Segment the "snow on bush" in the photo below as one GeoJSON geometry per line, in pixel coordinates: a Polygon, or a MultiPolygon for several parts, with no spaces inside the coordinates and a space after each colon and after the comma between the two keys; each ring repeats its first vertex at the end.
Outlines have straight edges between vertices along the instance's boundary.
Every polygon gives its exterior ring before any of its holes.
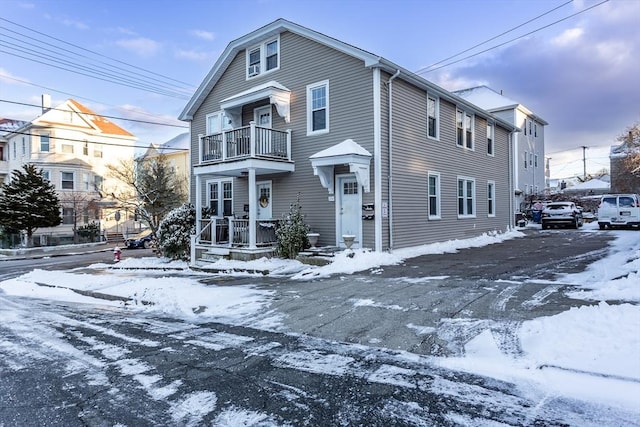
{"type": "Polygon", "coordinates": [[[163,255],[172,259],[188,260],[190,255],[190,236],[195,233],[196,210],[191,204],[184,204],[179,207],[171,211],[160,223],[157,234],[160,248],[163,255]]]}

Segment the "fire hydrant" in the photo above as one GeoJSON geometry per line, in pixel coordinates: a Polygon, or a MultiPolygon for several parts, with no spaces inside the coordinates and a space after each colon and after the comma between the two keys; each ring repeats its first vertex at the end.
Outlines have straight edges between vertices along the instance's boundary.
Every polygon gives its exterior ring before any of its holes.
{"type": "Polygon", "coordinates": [[[117,246],[116,246],[113,251],[114,253],[114,262],[118,263],[121,259],[121,249],[117,246]]]}

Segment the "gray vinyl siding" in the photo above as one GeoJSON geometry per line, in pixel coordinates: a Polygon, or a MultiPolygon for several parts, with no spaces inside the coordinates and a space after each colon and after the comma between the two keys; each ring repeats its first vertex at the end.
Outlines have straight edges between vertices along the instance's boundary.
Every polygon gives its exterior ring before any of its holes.
{"type": "MultiPolygon", "coordinates": [[[[228,97],[269,81],[274,80],[291,90],[290,124],[277,114],[276,108],[272,107],[272,128],[281,130],[292,129],[292,159],[295,163],[295,173],[256,177],[256,181],[271,180],[273,185],[272,216],[279,219],[287,212],[299,193],[305,222],[316,232],[320,233],[319,245],[334,245],[336,241],[335,224],[335,201],[330,201],[327,189],[323,188],[318,177],[314,176],[309,157],[317,152],[351,138],[373,154],[373,71],[364,67],[362,61],[290,32],[285,32],[280,35],[280,66],[279,70],[249,80],[245,78],[246,57],[244,51],[238,53],[214,88],[194,115],[192,126],[192,164],[197,164],[197,135],[205,133],[205,123],[206,115],[220,110],[220,101],[228,97]],[[329,133],[307,137],[307,117],[306,86],[325,80],[329,80],[329,133]]],[[[243,205],[248,202],[247,179],[239,178],[234,180],[234,214],[243,216],[243,205]]],[[[373,221],[367,221],[372,224],[363,226],[363,245],[373,247],[373,221]]],[[[371,176],[371,192],[362,194],[363,203],[373,203],[374,180],[371,176]]],[[[253,110],[245,107],[243,111],[243,124],[253,119],[253,110]]],[[[348,171],[336,167],[336,174],[348,171]]],[[[196,192],[192,184],[192,196],[196,192]]],[[[373,173],[373,160],[370,167],[373,173]]]]}
{"type": "Polygon", "coordinates": [[[393,88],[393,142],[393,246],[397,248],[414,246],[457,238],[465,238],[478,235],[484,232],[496,230],[506,231],[509,219],[508,160],[508,138],[506,130],[496,126],[495,156],[488,156],[486,150],[486,119],[475,116],[474,151],[456,146],[456,106],[440,97],[439,120],[440,140],[427,139],[426,92],[396,79],[393,88]],[[459,176],[475,179],[475,216],[471,218],[459,218],[457,204],[457,184],[459,176]],[[428,172],[440,173],[440,199],[441,219],[433,220],[428,219],[428,172]],[[494,181],[496,185],[496,217],[487,217],[487,181],[494,181]]]}

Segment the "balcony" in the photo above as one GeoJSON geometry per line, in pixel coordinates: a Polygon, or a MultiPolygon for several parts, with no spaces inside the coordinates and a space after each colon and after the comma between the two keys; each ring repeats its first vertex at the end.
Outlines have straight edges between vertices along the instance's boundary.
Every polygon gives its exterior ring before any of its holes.
{"type": "Polygon", "coordinates": [[[199,150],[200,166],[242,160],[253,159],[283,161],[291,161],[291,130],[283,131],[256,126],[253,121],[250,125],[210,135],[201,136],[199,150]]]}

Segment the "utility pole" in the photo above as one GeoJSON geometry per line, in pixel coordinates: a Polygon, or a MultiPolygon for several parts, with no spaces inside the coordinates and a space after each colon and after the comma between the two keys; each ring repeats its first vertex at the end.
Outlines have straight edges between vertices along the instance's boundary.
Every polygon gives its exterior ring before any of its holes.
{"type": "Polygon", "coordinates": [[[586,181],[586,157],[585,155],[586,149],[589,147],[585,146],[582,146],[583,152],[583,181],[586,181]]]}

